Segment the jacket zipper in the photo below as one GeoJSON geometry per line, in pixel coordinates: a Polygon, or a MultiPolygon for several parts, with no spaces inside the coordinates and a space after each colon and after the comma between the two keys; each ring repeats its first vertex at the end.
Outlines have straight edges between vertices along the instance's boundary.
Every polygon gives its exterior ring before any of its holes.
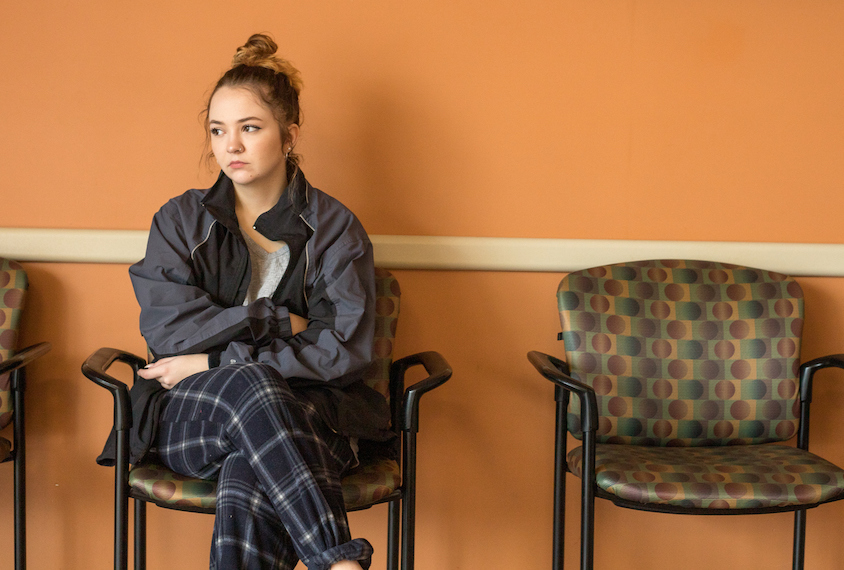
{"type": "MultiPolygon", "coordinates": [[[[311,240],[306,240],[304,248],[305,249],[306,263],[305,270],[303,276],[303,281],[302,286],[303,296],[307,307],[309,307],[309,301],[307,291],[307,279],[310,263],[309,253],[308,248],[308,244],[311,240]]],[[[314,234],[317,232],[305,219],[300,212],[299,216],[302,221],[309,227],[314,234]]]]}
{"type": "Polygon", "coordinates": [[[192,260],[196,260],[194,256],[198,248],[205,244],[208,240],[213,229],[218,220],[212,218],[212,222],[210,225],[207,233],[204,239],[194,247],[191,251],[190,257],[192,260]]]}

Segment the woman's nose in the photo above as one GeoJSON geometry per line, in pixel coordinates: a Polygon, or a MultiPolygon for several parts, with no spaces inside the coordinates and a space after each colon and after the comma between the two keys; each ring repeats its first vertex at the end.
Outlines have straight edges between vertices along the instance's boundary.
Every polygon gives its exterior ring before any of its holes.
{"type": "Polygon", "coordinates": [[[242,152],[243,148],[240,140],[237,137],[233,137],[228,141],[227,150],[229,153],[236,154],[242,152]]]}

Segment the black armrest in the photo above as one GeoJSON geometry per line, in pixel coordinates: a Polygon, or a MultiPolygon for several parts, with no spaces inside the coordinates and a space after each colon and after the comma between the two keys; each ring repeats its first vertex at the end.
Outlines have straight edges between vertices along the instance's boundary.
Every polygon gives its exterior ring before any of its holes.
{"type": "Polygon", "coordinates": [[[51,350],[51,344],[47,342],[42,342],[23,349],[17,352],[10,358],[0,363],[0,374],[4,374],[18,369],[24,367],[34,360],[45,354],[51,350]]]}
{"type": "Polygon", "coordinates": [[[800,419],[797,436],[797,447],[807,451],[809,450],[809,433],[810,405],[812,400],[813,378],[815,373],[820,370],[827,368],[844,368],[844,354],[838,354],[820,357],[804,363],[799,366],[799,376],[800,419]]]}
{"type": "Polygon", "coordinates": [[[115,404],[114,413],[114,430],[124,430],[131,427],[131,403],[129,397],[127,385],[108,374],[107,371],[114,362],[123,362],[132,367],[134,373],[147,364],[145,360],[133,354],[115,348],[101,348],[91,355],[82,365],[83,374],[98,385],[110,391],[113,395],[115,404]]]}
{"type": "Polygon", "coordinates": [[[820,370],[833,367],[844,368],[844,354],[831,355],[823,356],[801,364],[799,374],[801,402],[811,403],[812,399],[812,380],[815,373],[820,370]]]}
{"type": "Polygon", "coordinates": [[[581,402],[581,431],[596,431],[598,426],[598,415],[596,395],[593,388],[573,378],[566,373],[568,369],[564,362],[548,355],[537,351],[528,352],[528,358],[532,365],[546,378],[550,380],[561,389],[577,394],[581,402]]]}
{"type": "Polygon", "coordinates": [[[419,410],[419,403],[423,394],[445,383],[452,376],[452,369],[444,358],[437,352],[429,351],[407,356],[392,363],[391,370],[391,377],[402,379],[399,385],[404,386],[403,381],[406,371],[413,366],[422,365],[428,373],[428,377],[417,382],[405,390],[403,401],[403,422],[401,428],[405,431],[418,432],[419,410]]]}

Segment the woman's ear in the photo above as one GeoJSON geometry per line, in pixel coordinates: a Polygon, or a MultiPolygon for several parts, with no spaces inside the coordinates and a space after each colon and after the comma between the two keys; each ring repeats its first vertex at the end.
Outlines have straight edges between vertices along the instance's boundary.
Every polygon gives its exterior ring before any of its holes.
{"type": "Polygon", "coordinates": [[[299,125],[295,123],[291,123],[291,124],[287,126],[288,136],[288,141],[289,150],[286,152],[290,152],[295,146],[297,142],[300,131],[299,125]]]}

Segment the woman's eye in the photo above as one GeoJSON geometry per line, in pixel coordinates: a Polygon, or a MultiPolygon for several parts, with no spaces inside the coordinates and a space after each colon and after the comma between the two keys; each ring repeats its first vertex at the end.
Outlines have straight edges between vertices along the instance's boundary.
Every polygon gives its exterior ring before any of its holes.
{"type": "Polygon", "coordinates": [[[244,125],[243,130],[246,132],[254,132],[260,130],[260,127],[253,125],[244,125]]]}
{"type": "Polygon", "coordinates": [[[210,130],[210,134],[213,136],[218,136],[222,133],[221,129],[217,128],[211,128],[210,130]]]}

